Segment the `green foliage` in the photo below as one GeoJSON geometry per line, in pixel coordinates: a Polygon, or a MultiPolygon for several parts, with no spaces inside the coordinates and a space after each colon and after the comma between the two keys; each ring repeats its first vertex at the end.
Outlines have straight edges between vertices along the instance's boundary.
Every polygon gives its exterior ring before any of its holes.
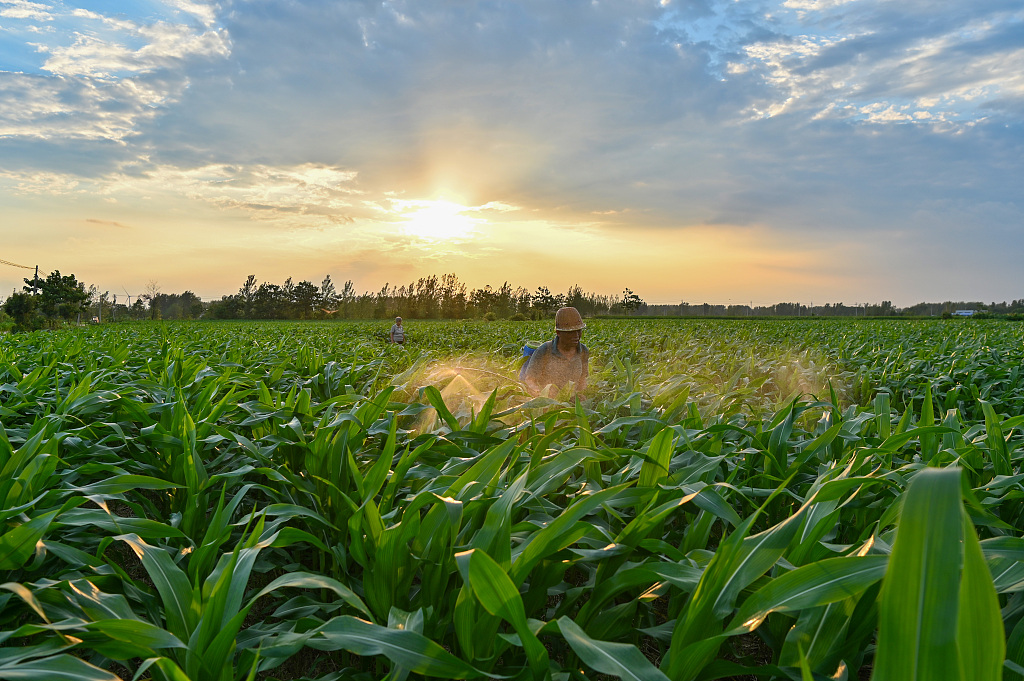
{"type": "Polygon", "coordinates": [[[19,330],[32,330],[41,326],[42,320],[37,314],[37,297],[29,293],[21,292],[14,292],[4,302],[2,309],[6,320],[13,320],[19,330]]]}
{"type": "Polygon", "coordinates": [[[420,324],[412,348],[384,343],[381,323],[133,323],[0,337],[0,678],[130,679],[225,681],[238,679],[577,678],[600,674],[632,679],[793,678],[1017,678],[1024,670],[1024,494],[1023,327],[994,321],[948,325],[938,321],[589,321],[586,334],[591,353],[591,389],[579,403],[527,396],[514,380],[522,345],[550,334],[549,321],[420,324]]]}
{"type": "Polygon", "coordinates": [[[44,315],[52,318],[56,317],[69,320],[86,309],[89,297],[84,284],[76,279],[75,275],[61,275],[56,269],[44,279],[38,280],[25,278],[25,292],[38,292],[37,309],[44,315]]]}
{"type": "Polygon", "coordinates": [[[644,302],[638,295],[628,288],[623,290],[623,297],[620,303],[621,307],[628,313],[633,314],[643,306],[644,306],[644,302]]]}

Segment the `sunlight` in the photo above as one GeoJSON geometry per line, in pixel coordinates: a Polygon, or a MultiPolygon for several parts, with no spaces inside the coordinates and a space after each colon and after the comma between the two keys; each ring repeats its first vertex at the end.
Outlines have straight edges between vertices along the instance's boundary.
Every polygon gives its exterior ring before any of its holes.
{"type": "Polygon", "coordinates": [[[429,201],[407,202],[406,209],[403,213],[404,221],[401,225],[407,234],[430,240],[447,240],[467,238],[472,235],[477,224],[484,220],[470,216],[465,213],[471,209],[459,204],[443,200],[429,201]]]}

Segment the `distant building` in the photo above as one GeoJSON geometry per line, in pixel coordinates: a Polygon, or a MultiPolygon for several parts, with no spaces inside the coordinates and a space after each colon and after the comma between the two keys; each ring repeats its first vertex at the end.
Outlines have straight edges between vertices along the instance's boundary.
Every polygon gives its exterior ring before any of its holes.
{"type": "Polygon", "coordinates": [[[967,317],[971,317],[975,314],[975,310],[959,310],[952,312],[953,316],[967,317]]]}

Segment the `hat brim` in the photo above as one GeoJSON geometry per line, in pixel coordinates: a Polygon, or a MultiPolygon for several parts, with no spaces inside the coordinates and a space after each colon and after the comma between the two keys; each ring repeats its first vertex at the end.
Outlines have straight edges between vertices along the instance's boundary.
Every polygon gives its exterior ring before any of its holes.
{"type": "Polygon", "coordinates": [[[586,328],[586,323],[582,323],[578,325],[573,325],[565,327],[556,327],[555,331],[571,331],[582,330],[586,328]]]}

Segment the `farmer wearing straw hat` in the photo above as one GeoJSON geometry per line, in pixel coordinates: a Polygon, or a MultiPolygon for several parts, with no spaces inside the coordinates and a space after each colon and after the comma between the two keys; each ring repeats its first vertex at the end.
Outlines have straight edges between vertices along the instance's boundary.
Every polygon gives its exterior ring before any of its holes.
{"type": "Polygon", "coordinates": [[[520,379],[532,395],[540,395],[550,384],[556,391],[573,382],[577,394],[586,388],[588,375],[589,353],[587,347],[580,342],[582,330],[586,327],[578,310],[573,307],[563,307],[557,311],[555,319],[556,333],[555,339],[545,342],[533,352],[520,372],[520,379]]]}

